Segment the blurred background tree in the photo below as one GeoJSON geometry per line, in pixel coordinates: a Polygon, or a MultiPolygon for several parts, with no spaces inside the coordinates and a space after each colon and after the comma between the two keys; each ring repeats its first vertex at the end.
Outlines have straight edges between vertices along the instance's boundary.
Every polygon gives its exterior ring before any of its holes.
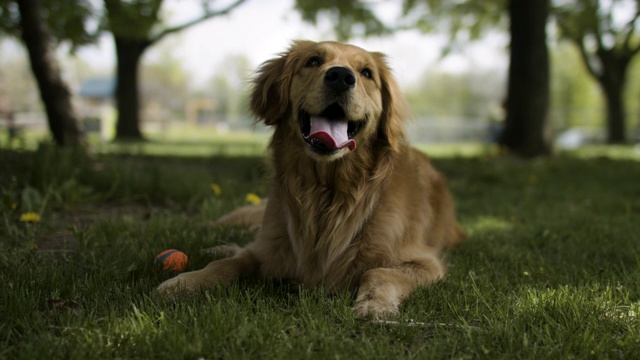
{"type": "Polygon", "coordinates": [[[247,123],[242,124],[242,119],[250,119],[251,115],[248,109],[248,95],[249,91],[246,80],[252,72],[252,66],[249,60],[245,55],[239,54],[229,54],[215,67],[218,69],[217,74],[211,80],[208,86],[207,90],[218,105],[214,113],[218,121],[225,119],[230,127],[248,126],[247,123]]]}
{"type": "MultiPolygon", "coordinates": [[[[30,66],[25,54],[19,48],[15,48],[15,52],[4,51],[2,57],[0,57],[0,99],[0,114],[4,111],[23,112],[42,111],[42,107],[37,84],[33,81],[33,77],[30,66]]],[[[1,43],[0,46],[8,48],[12,46],[12,44],[1,43]]]]}
{"type": "MultiPolygon", "coordinates": [[[[58,43],[69,42],[73,49],[94,40],[85,27],[86,19],[91,15],[92,9],[89,3],[84,1],[66,2],[51,0],[23,0],[17,1],[1,0],[0,5],[0,31],[13,36],[19,37],[27,50],[32,72],[37,82],[41,100],[47,114],[49,128],[56,143],[61,146],[66,145],[78,146],[84,144],[84,137],[78,125],[78,118],[72,103],[69,87],[62,78],[60,68],[53,50],[58,43]]],[[[7,116],[13,117],[13,104],[8,104],[6,111],[11,113],[7,116]]],[[[7,104],[14,100],[6,100],[7,104]]]]}
{"type": "MultiPolygon", "coordinates": [[[[394,11],[389,12],[390,2],[291,0],[292,8],[307,22],[327,31],[322,37],[357,38],[356,42],[373,35],[387,35],[401,31],[430,33],[429,37],[447,38],[443,47],[435,48],[443,59],[467,54],[474,41],[498,36],[508,52],[520,54],[521,60],[511,62],[509,73],[497,66],[484,68],[470,60],[468,68],[450,71],[436,65],[430,70],[398,69],[398,74],[411,73],[414,79],[403,87],[414,112],[429,129],[412,133],[425,135],[415,141],[440,141],[453,138],[432,130],[436,127],[453,127],[446,131],[486,127],[490,120],[502,119],[502,137],[492,135],[485,138],[498,139],[514,153],[523,156],[547,155],[551,145],[550,122],[559,133],[574,128],[584,129],[594,139],[604,123],[609,142],[614,129],[622,129],[626,139],[633,125],[640,134],[640,82],[640,61],[634,56],[639,46],[637,1],[554,0],[544,21],[537,17],[536,26],[526,22],[534,19],[534,12],[545,7],[527,8],[524,0],[501,0],[444,2],[436,0],[406,0],[393,4],[394,11]],[[606,78],[622,79],[618,101],[616,96],[608,96],[602,80],[606,78]],[[538,34],[535,47],[509,33],[518,24],[521,35],[538,34]],[[604,56],[621,58],[615,67],[604,77],[604,56]],[[610,119],[617,113],[623,114],[622,121],[603,121],[603,113],[610,119]],[[523,20],[513,20],[509,12],[515,7],[523,20]],[[549,71],[545,51],[549,52],[553,65],[549,71]],[[620,103],[618,111],[613,111],[609,103],[620,103]],[[595,10],[596,16],[582,13],[595,10]],[[533,56],[534,48],[542,55],[533,56]],[[511,47],[505,44],[510,35],[511,47]],[[587,33],[579,36],[581,28],[587,33]]],[[[190,13],[193,18],[175,26],[172,16],[179,4],[174,3],[167,7],[162,0],[88,1],[39,0],[42,4],[42,22],[46,24],[51,36],[50,47],[58,50],[58,58],[70,59],[63,51],[73,52],[81,46],[94,43],[98,37],[112,36],[117,58],[116,77],[120,77],[115,106],[119,108],[118,139],[141,139],[141,118],[149,120],[148,126],[162,118],[181,121],[195,96],[207,104],[206,114],[197,119],[236,128],[251,123],[245,104],[248,77],[254,66],[242,51],[230,54],[210,67],[216,70],[209,80],[200,76],[193,78],[175,50],[183,41],[160,41],[213,15],[229,12],[243,1],[214,2],[222,8],[213,9],[214,0],[201,1],[190,13]],[[140,67],[143,56],[152,45],[154,49],[140,67]],[[154,104],[161,104],[161,112],[153,112],[154,104]]],[[[11,97],[14,109],[36,111],[43,108],[34,93],[35,86],[20,52],[6,52],[0,59],[0,96],[5,100],[11,97]]],[[[109,71],[76,60],[62,62],[62,79],[74,88],[89,76],[109,77],[109,71]]],[[[19,39],[21,33],[18,1],[0,0],[0,33],[19,39]]],[[[416,52],[429,53],[434,41],[416,41],[416,52]]],[[[281,38],[294,35],[272,34],[281,38]]],[[[407,56],[390,53],[390,57],[407,56]]]]}
{"type": "Polygon", "coordinates": [[[532,1],[528,0],[510,0],[508,4],[510,43],[510,57],[505,104],[506,116],[504,127],[498,139],[498,143],[507,147],[510,151],[525,157],[532,157],[542,155],[549,155],[551,151],[552,138],[549,126],[550,67],[548,54],[546,30],[549,7],[549,0],[532,1]]]}
{"type": "Polygon", "coordinates": [[[372,2],[356,0],[329,0],[325,1],[309,0],[295,0],[295,8],[301,15],[304,20],[313,24],[317,24],[319,18],[324,16],[329,18],[334,27],[333,27],[335,34],[339,40],[344,41],[355,36],[362,36],[379,35],[391,32],[393,29],[379,19],[372,8],[372,2]]]}
{"type": "Polygon", "coordinates": [[[509,53],[509,67],[505,97],[503,104],[505,116],[502,128],[496,140],[515,154],[526,157],[530,157],[549,154],[551,150],[551,135],[549,129],[549,62],[545,28],[547,20],[548,1],[506,0],[475,1],[469,0],[450,2],[435,0],[406,0],[404,11],[406,17],[413,20],[414,24],[424,31],[444,30],[449,33],[449,45],[445,47],[445,53],[458,50],[470,41],[476,40],[491,30],[508,28],[510,40],[509,53]]]}
{"type": "Polygon", "coordinates": [[[405,89],[405,94],[415,116],[419,118],[427,118],[444,119],[454,117],[459,117],[465,119],[486,119],[490,114],[491,106],[495,106],[499,99],[495,98],[504,94],[504,76],[496,71],[488,70],[469,71],[453,73],[431,70],[427,70],[419,79],[415,85],[405,89]]]}
{"type": "Polygon", "coordinates": [[[159,14],[164,0],[136,0],[132,1],[118,0],[104,0],[106,12],[106,26],[113,36],[117,56],[116,91],[115,95],[118,112],[118,117],[116,131],[116,140],[139,140],[143,138],[140,128],[139,65],[142,57],[146,50],[168,35],[178,32],[198,24],[213,17],[225,15],[246,1],[238,0],[221,8],[212,9],[212,1],[203,1],[201,15],[176,26],[164,27],[159,14]]]}
{"type": "Polygon", "coordinates": [[[586,74],[586,70],[578,52],[573,45],[566,42],[560,42],[555,45],[551,54],[552,69],[551,74],[551,116],[554,128],[559,132],[574,128],[581,128],[586,130],[600,128],[602,118],[601,114],[604,106],[599,90],[590,77],[586,74]]]}
{"type": "Polygon", "coordinates": [[[174,55],[173,48],[177,44],[173,41],[160,44],[153,57],[149,57],[141,69],[141,93],[142,95],[141,108],[153,112],[144,118],[152,119],[156,123],[167,123],[173,119],[183,119],[185,115],[185,110],[186,104],[190,95],[190,75],[184,67],[183,63],[174,55]]]}
{"type": "MultiPolygon", "coordinates": [[[[455,50],[460,43],[478,39],[487,28],[499,25],[506,16],[510,21],[510,64],[505,104],[506,118],[498,141],[512,152],[525,157],[530,157],[549,154],[551,150],[551,138],[548,127],[549,81],[549,63],[546,39],[546,27],[549,4],[548,0],[534,2],[527,0],[494,0],[481,2],[472,0],[449,2],[437,0],[404,0],[403,24],[396,24],[395,28],[417,27],[426,32],[447,29],[450,39],[449,44],[445,49],[445,53],[455,50]]],[[[359,28],[354,24],[359,24],[364,27],[362,34],[375,34],[390,31],[395,26],[387,26],[377,19],[368,2],[358,0],[342,2],[319,2],[307,0],[297,0],[296,5],[306,20],[315,21],[320,13],[327,13],[337,21],[344,20],[346,24],[337,29],[339,37],[347,37],[359,28]]]]}
{"type": "Polygon", "coordinates": [[[562,0],[553,8],[556,15],[561,37],[570,41],[576,45],[589,73],[600,85],[606,101],[607,142],[612,143],[625,143],[627,139],[627,130],[626,113],[624,92],[628,77],[628,71],[631,61],[640,51],[640,1],[634,0],[603,1],[598,0],[562,0]]]}

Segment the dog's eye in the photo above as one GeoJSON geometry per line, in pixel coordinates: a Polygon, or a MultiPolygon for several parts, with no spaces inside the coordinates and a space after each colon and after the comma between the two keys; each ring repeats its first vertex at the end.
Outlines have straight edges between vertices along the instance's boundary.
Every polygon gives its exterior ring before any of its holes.
{"type": "Polygon", "coordinates": [[[373,73],[372,73],[371,69],[367,68],[365,68],[360,71],[360,73],[365,77],[371,79],[373,77],[373,73]]]}
{"type": "Polygon", "coordinates": [[[309,58],[306,63],[305,66],[306,67],[319,67],[322,63],[321,59],[317,56],[312,56],[314,57],[309,58]]]}

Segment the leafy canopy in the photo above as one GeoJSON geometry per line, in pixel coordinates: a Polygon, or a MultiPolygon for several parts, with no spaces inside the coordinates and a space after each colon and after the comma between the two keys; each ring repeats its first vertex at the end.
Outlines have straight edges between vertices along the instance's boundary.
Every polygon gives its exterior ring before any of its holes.
{"type": "MultiPolygon", "coordinates": [[[[41,0],[41,16],[45,20],[56,43],[69,42],[72,46],[73,51],[79,46],[88,44],[94,42],[98,35],[97,28],[99,23],[95,21],[91,21],[93,16],[97,11],[91,1],[87,0],[61,1],[59,0],[41,0]]],[[[20,28],[19,24],[20,18],[17,2],[12,0],[0,0],[0,34],[4,33],[11,36],[19,37],[20,33],[20,28]]]]}

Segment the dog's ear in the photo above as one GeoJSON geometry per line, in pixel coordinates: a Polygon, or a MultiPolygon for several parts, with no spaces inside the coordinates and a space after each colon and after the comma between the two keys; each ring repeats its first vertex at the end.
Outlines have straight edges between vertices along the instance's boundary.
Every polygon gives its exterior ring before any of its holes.
{"type": "Polygon", "coordinates": [[[278,57],[264,62],[259,68],[253,81],[253,86],[250,101],[250,106],[252,111],[259,120],[263,120],[268,125],[276,125],[280,119],[284,117],[289,109],[289,94],[291,82],[295,69],[297,56],[306,47],[314,43],[310,41],[294,41],[288,51],[283,53],[278,57]]]}
{"type": "Polygon", "coordinates": [[[387,64],[385,55],[381,53],[373,53],[378,69],[381,82],[381,88],[383,107],[383,112],[380,121],[378,131],[378,136],[389,144],[394,151],[398,151],[400,145],[406,138],[403,122],[411,117],[411,113],[409,107],[396,82],[390,69],[387,64]]]}
{"type": "Polygon", "coordinates": [[[250,101],[250,106],[252,111],[259,120],[263,120],[268,125],[275,125],[285,114],[289,106],[289,92],[290,76],[285,71],[286,60],[288,53],[282,53],[280,57],[269,60],[263,63],[259,68],[253,82],[253,86],[250,101]]]}

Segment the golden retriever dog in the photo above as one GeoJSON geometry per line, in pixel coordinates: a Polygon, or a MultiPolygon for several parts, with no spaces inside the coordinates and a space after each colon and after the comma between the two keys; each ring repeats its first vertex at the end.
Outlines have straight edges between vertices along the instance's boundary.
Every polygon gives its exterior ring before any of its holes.
{"type": "Polygon", "coordinates": [[[251,108],[257,118],[275,129],[269,146],[273,173],[266,205],[238,209],[221,219],[221,223],[260,224],[256,238],[244,248],[226,246],[220,251],[230,257],[212,262],[201,270],[184,273],[162,283],[157,290],[165,295],[229,283],[241,277],[288,278],[307,286],[322,286],[330,292],[358,289],[353,310],[358,317],[383,318],[398,313],[401,302],[415,289],[443,278],[447,270],[443,257],[446,249],[462,241],[463,235],[457,224],[452,200],[444,178],[431,164],[427,156],[409,147],[404,127],[409,112],[383,54],[336,42],[295,41],[287,52],[262,64],[255,77],[251,97],[251,108]]]}

